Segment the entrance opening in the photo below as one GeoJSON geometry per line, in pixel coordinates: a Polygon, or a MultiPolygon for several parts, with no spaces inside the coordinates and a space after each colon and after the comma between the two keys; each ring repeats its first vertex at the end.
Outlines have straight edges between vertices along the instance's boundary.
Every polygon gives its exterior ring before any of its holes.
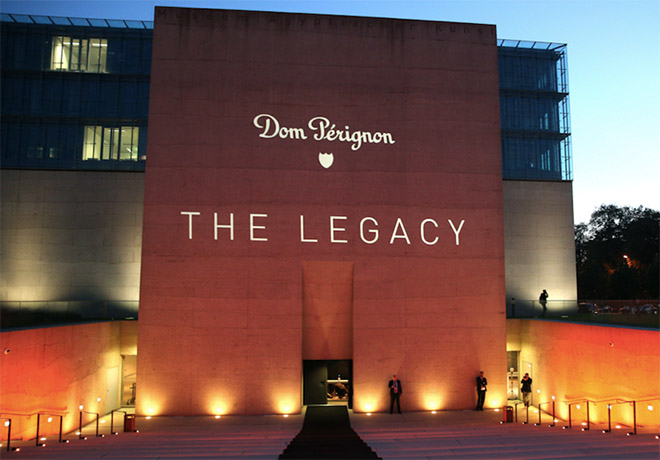
{"type": "Polygon", "coordinates": [[[303,360],[303,405],[334,404],[346,405],[350,408],[352,408],[353,397],[352,360],[303,360]]]}
{"type": "Polygon", "coordinates": [[[508,388],[508,400],[515,400],[520,399],[519,389],[520,389],[519,360],[520,351],[507,351],[507,366],[508,388]]]}

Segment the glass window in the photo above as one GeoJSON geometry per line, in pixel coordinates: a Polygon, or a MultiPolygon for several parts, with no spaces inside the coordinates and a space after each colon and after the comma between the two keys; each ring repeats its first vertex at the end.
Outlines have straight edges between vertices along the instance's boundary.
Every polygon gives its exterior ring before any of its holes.
{"type": "Polygon", "coordinates": [[[114,127],[92,126],[85,126],[84,131],[82,160],[105,160],[138,161],[139,127],[131,126],[114,127]]]}
{"type": "Polygon", "coordinates": [[[57,70],[77,72],[106,73],[107,51],[107,40],[99,38],[82,39],[65,36],[54,36],[52,42],[50,70],[57,70]]]}

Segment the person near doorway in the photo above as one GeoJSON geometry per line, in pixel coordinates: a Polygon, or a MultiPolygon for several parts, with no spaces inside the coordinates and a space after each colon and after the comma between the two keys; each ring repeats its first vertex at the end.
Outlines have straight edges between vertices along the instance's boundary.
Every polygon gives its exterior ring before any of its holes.
{"type": "Polygon", "coordinates": [[[402,392],[402,388],[401,381],[398,379],[396,374],[392,374],[392,379],[388,382],[388,386],[390,393],[390,397],[391,401],[390,406],[390,414],[394,413],[393,412],[393,408],[395,400],[396,402],[398,414],[401,414],[400,403],[400,396],[402,392]]]}
{"type": "Polygon", "coordinates": [[[478,397],[477,405],[475,410],[483,411],[483,407],[485,399],[485,395],[487,390],[487,380],[485,376],[483,371],[480,371],[479,376],[476,377],[476,386],[478,397]]]}
{"type": "Polygon", "coordinates": [[[545,316],[547,309],[546,304],[547,306],[548,293],[544,288],[541,294],[540,293],[539,301],[543,309],[542,313],[542,317],[546,317],[545,316]]]}
{"type": "Polygon", "coordinates": [[[525,407],[529,407],[530,403],[530,399],[532,380],[528,373],[525,373],[523,378],[521,382],[522,384],[521,391],[523,395],[523,400],[525,407]]]}

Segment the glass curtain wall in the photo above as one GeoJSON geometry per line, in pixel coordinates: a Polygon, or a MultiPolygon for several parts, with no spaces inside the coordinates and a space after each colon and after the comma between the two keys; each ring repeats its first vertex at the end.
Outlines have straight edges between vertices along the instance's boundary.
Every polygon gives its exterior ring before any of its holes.
{"type": "Polygon", "coordinates": [[[71,18],[2,14],[0,67],[2,71],[1,99],[2,129],[0,140],[2,168],[123,170],[138,171],[145,169],[148,107],[153,23],[138,21],[98,20],[71,18]]]}
{"type": "Polygon", "coordinates": [[[500,112],[503,172],[503,179],[572,181],[572,157],[571,153],[568,86],[566,63],[566,45],[560,44],[498,40],[498,55],[500,98],[500,112]]]}

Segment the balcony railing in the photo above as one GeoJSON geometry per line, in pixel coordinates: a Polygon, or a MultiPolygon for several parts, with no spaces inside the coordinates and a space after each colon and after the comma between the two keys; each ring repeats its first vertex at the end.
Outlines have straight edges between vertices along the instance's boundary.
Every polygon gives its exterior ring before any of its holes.
{"type": "Polygon", "coordinates": [[[85,300],[82,301],[0,301],[0,326],[2,330],[37,327],[43,327],[85,322],[119,320],[137,320],[139,301],[101,301],[85,300]]]}
{"type": "Polygon", "coordinates": [[[618,325],[659,329],[660,325],[659,307],[660,301],[656,299],[645,300],[589,301],[551,300],[546,301],[545,309],[539,300],[515,299],[507,299],[507,318],[519,318],[524,319],[535,318],[562,321],[618,325]]]}

